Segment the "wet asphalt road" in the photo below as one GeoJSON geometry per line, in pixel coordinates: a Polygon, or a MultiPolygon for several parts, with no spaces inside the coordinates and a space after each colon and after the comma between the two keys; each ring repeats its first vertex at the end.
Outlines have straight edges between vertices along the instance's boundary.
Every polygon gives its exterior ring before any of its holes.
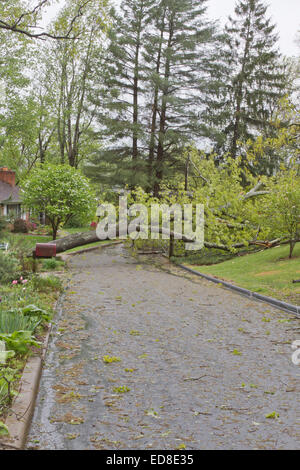
{"type": "Polygon", "coordinates": [[[156,258],[151,262],[146,256],[135,259],[119,245],[72,257],[69,288],[61,303],[47,357],[27,448],[48,449],[263,449],[300,449],[300,367],[293,365],[291,343],[300,338],[300,320],[267,305],[249,300],[169,265],[166,259],[156,258]],[[104,356],[117,361],[108,364],[103,361],[104,356]]]}

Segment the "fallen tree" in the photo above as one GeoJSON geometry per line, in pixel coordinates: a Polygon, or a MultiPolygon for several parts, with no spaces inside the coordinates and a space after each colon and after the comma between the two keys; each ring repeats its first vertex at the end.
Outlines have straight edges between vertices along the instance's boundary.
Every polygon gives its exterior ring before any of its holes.
{"type": "MultiPolygon", "coordinates": [[[[100,241],[95,230],[90,232],[76,233],[54,241],[49,242],[49,244],[55,244],[57,254],[59,254],[77,247],[86,245],[100,241]]],[[[233,249],[240,249],[249,246],[260,246],[264,248],[271,248],[280,244],[283,240],[279,238],[271,241],[264,241],[254,240],[247,242],[235,244],[231,247],[225,245],[206,242],[204,242],[204,247],[210,249],[216,249],[229,252],[233,249]]],[[[170,235],[170,239],[177,239],[181,236],[178,233],[161,228],[152,228],[152,231],[162,234],[170,235]]],[[[195,238],[189,238],[183,235],[180,239],[186,243],[191,243],[195,242],[195,238]]],[[[141,228],[137,227],[135,231],[141,231],[141,228]]],[[[119,235],[119,229],[117,228],[117,239],[119,235]]]]}
{"type": "MultiPolygon", "coordinates": [[[[262,231],[260,226],[256,227],[246,220],[241,222],[237,222],[236,214],[227,214],[233,205],[230,202],[216,210],[210,209],[211,214],[213,214],[216,232],[220,229],[220,234],[216,243],[208,241],[204,241],[204,247],[208,249],[215,249],[230,252],[241,249],[251,247],[259,247],[266,249],[280,245],[289,243],[294,245],[300,241],[298,236],[291,238],[291,233],[282,230],[283,235],[274,239],[257,240],[259,235],[262,231]],[[251,228],[244,236],[242,241],[235,243],[234,236],[230,237],[222,236],[222,226],[228,229],[239,230],[249,227],[251,228]],[[226,213],[220,217],[220,212],[226,213]],[[226,220],[226,215],[231,220],[226,220]],[[228,238],[228,242],[226,244],[226,238],[228,238]]],[[[58,254],[80,246],[83,246],[100,241],[95,230],[90,232],[77,233],[49,243],[55,243],[58,254]]],[[[148,232],[149,228],[153,232],[169,235],[171,240],[170,247],[174,240],[181,240],[185,243],[193,243],[197,241],[195,238],[190,238],[180,235],[173,231],[169,231],[160,227],[141,227],[137,226],[130,230],[137,232],[142,230],[148,232]]],[[[262,196],[269,197],[270,192],[261,190],[265,183],[259,182],[256,186],[247,193],[243,195],[239,195],[238,200],[243,202],[255,197],[262,196]]],[[[265,232],[265,236],[271,238],[273,232],[278,232],[275,225],[273,231],[265,232]]],[[[115,239],[119,239],[119,229],[117,225],[116,235],[115,239]]],[[[234,212],[238,213],[237,207],[234,212]]],[[[208,240],[210,239],[209,233],[208,240]]]]}
{"type": "Polygon", "coordinates": [[[76,233],[54,241],[49,242],[49,244],[56,244],[56,250],[57,254],[67,251],[80,246],[83,246],[100,241],[95,230],[90,232],[84,232],[76,233]]]}

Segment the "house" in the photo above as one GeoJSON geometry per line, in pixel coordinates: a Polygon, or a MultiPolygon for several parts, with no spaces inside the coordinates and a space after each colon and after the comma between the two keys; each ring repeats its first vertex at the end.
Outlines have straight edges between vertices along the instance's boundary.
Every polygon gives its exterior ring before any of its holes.
{"type": "Polygon", "coordinates": [[[22,206],[20,192],[21,192],[20,188],[16,186],[15,179],[15,171],[10,170],[6,167],[0,167],[0,216],[4,216],[10,218],[21,218],[25,220],[27,219],[26,213],[22,210],[22,206]]]}

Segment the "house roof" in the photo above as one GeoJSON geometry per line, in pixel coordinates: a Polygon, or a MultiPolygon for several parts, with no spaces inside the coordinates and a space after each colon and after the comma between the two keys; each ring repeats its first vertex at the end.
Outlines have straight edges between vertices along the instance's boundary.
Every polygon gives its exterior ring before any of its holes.
{"type": "Polygon", "coordinates": [[[0,203],[19,203],[21,202],[20,195],[20,188],[17,186],[12,187],[12,186],[4,182],[0,181],[0,203]]]}

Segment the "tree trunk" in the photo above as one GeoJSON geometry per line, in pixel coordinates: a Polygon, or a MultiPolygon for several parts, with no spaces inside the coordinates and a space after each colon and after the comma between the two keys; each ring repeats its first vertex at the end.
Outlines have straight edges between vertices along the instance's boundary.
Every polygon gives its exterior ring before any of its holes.
{"type": "Polygon", "coordinates": [[[231,157],[235,159],[237,156],[238,146],[238,142],[241,136],[240,133],[241,115],[241,111],[243,99],[243,90],[245,78],[245,70],[248,58],[249,51],[250,45],[250,34],[251,18],[251,14],[249,14],[249,20],[245,46],[243,59],[241,71],[238,78],[235,108],[234,119],[234,126],[232,142],[230,154],[231,154],[231,157]]]}
{"type": "Polygon", "coordinates": [[[295,245],[296,244],[294,240],[290,240],[290,246],[289,259],[293,258],[292,257],[293,252],[295,245]]]}
{"type": "Polygon", "coordinates": [[[140,68],[140,51],[141,45],[142,25],[143,21],[144,5],[142,4],[138,17],[137,32],[135,52],[134,65],[133,90],[133,116],[132,151],[132,160],[133,164],[132,173],[134,176],[131,182],[131,188],[134,190],[139,181],[135,179],[138,171],[138,157],[139,153],[138,148],[138,138],[139,134],[138,130],[139,116],[139,90],[140,68]]]}
{"type": "MultiPolygon", "coordinates": [[[[97,236],[96,231],[89,231],[91,232],[76,233],[60,239],[55,240],[56,250],[57,254],[62,253],[76,247],[86,245],[100,241],[97,236]]],[[[53,241],[49,243],[53,244],[53,241]]]]}
{"type": "MultiPolygon", "coordinates": [[[[155,84],[154,97],[152,111],[151,127],[150,140],[149,150],[148,165],[149,191],[153,190],[153,167],[155,148],[155,136],[157,120],[158,108],[159,86],[158,84],[155,84]]],[[[162,21],[161,33],[156,64],[156,73],[158,77],[160,73],[161,64],[162,48],[165,29],[165,23],[166,9],[164,10],[162,21]]]]}
{"type": "MultiPolygon", "coordinates": [[[[56,247],[57,254],[62,253],[71,249],[81,246],[83,246],[100,241],[95,231],[86,232],[73,234],[63,238],[49,242],[49,244],[55,243],[56,247]]],[[[271,248],[279,245],[281,240],[277,239],[269,242],[257,241],[250,241],[247,243],[240,243],[233,245],[233,248],[240,249],[249,246],[262,246],[266,248],[271,248]]],[[[230,252],[230,248],[225,245],[218,244],[206,242],[205,241],[204,246],[209,249],[218,249],[223,251],[230,252]]],[[[176,238],[180,236],[171,230],[170,232],[160,227],[158,227],[153,229],[154,232],[162,234],[170,234],[171,237],[176,238]]],[[[193,243],[195,240],[187,237],[183,235],[181,240],[186,243],[193,243]]],[[[119,235],[119,229],[117,226],[117,230],[116,239],[119,235]]]]}
{"type": "Polygon", "coordinates": [[[160,116],[160,121],[159,138],[157,152],[156,170],[155,173],[156,179],[154,185],[154,197],[159,197],[160,188],[161,182],[164,176],[163,165],[165,149],[164,145],[165,143],[166,126],[167,116],[167,100],[169,88],[170,68],[170,58],[168,52],[171,48],[174,32],[174,23],[175,15],[173,14],[170,20],[169,31],[169,35],[167,49],[167,55],[166,60],[164,77],[165,83],[163,91],[162,102],[162,106],[160,116]]]}

